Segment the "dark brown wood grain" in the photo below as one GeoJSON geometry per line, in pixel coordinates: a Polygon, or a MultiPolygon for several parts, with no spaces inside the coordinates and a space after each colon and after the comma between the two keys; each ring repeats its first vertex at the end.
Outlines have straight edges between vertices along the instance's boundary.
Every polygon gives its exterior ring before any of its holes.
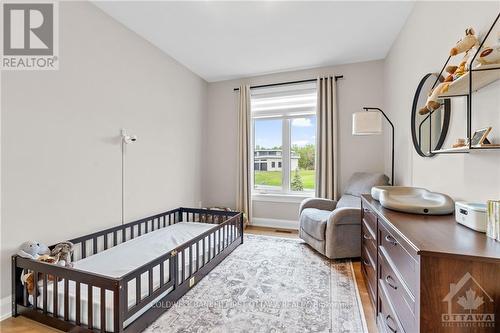
{"type": "Polygon", "coordinates": [[[462,225],[457,223],[453,215],[437,216],[409,214],[393,211],[382,207],[378,201],[372,199],[370,195],[363,195],[364,207],[369,207],[378,214],[378,216],[394,228],[401,236],[406,238],[415,249],[419,255],[426,254],[442,255],[474,257],[478,260],[491,260],[494,262],[500,261],[500,243],[488,237],[483,233],[477,232],[462,225]]]}
{"type": "MultiPolygon", "coordinates": [[[[500,243],[486,237],[485,234],[474,231],[456,223],[453,215],[447,216],[433,216],[406,214],[385,209],[368,195],[363,195],[362,200],[363,212],[361,237],[365,236],[374,220],[377,221],[377,242],[378,264],[375,269],[378,282],[374,292],[377,296],[377,324],[381,332],[390,332],[393,328],[398,332],[438,332],[461,333],[500,332],[500,243]],[[461,318],[451,322],[449,318],[461,318]],[[462,316],[471,313],[472,317],[462,316]]],[[[370,287],[372,283],[371,262],[368,249],[370,244],[366,239],[362,244],[362,270],[370,287]]]]}
{"type": "Polygon", "coordinates": [[[420,300],[421,304],[420,327],[420,332],[447,332],[474,333],[499,332],[500,306],[500,263],[485,262],[477,261],[473,259],[465,260],[462,258],[455,258],[435,256],[423,256],[421,260],[422,267],[421,272],[420,300]],[[470,287],[475,292],[477,297],[482,297],[484,302],[474,313],[494,313],[496,320],[496,327],[444,327],[441,316],[447,313],[447,302],[442,301],[450,291],[450,284],[457,283],[467,272],[471,275],[493,300],[493,302],[489,301],[487,296],[479,290],[478,286],[471,280],[457,294],[453,301],[453,312],[468,313],[457,302],[459,297],[465,296],[470,287]]]}

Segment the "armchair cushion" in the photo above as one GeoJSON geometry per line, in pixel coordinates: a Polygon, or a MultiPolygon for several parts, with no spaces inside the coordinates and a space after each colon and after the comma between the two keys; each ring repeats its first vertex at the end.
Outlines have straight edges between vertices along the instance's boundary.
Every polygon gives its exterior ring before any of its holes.
{"type": "Polygon", "coordinates": [[[326,225],[330,215],[332,212],[326,210],[322,210],[315,208],[307,208],[302,211],[300,219],[300,228],[308,234],[318,240],[324,240],[325,238],[326,225]]]}
{"type": "Polygon", "coordinates": [[[344,225],[348,224],[355,225],[360,225],[361,221],[361,208],[355,208],[345,207],[343,208],[338,208],[330,214],[328,223],[327,232],[335,225],[344,225]]]}
{"type": "Polygon", "coordinates": [[[361,198],[356,196],[344,194],[340,199],[337,204],[336,208],[344,208],[349,207],[361,209],[361,198]]]}
{"type": "Polygon", "coordinates": [[[388,185],[389,178],[385,175],[381,173],[374,173],[358,172],[353,174],[349,180],[344,192],[344,194],[347,194],[360,197],[362,194],[371,192],[371,188],[375,186],[379,186],[388,185]]]}
{"type": "Polygon", "coordinates": [[[305,208],[315,208],[321,210],[332,211],[336,208],[337,204],[337,202],[333,200],[326,199],[320,198],[310,198],[303,200],[300,206],[299,211],[299,216],[305,208]]]}

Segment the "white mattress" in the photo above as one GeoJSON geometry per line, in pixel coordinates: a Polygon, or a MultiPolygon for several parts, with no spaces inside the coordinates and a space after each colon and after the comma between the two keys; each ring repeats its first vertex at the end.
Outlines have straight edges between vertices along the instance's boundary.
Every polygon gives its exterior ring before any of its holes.
{"type": "MultiPolygon", "coordinates": [[[[118,278],[172,250],[206,231],[216,227],[214,224],[191,222],[181,222],[170,226],[148,233],[86,258],[74,262],[74,267],[78,269],[112,277],[118,278]]],[[[94,328],[100,328],[100,288],[93,288],[93,324],[94,328]]],[[[113,295],[112,291],[106,291],[106,331],[113,331],[113,295]]],[[[75,282],[69,280],[69,319],[73,321],[77,318],[75,314],[76,300],[75,282]]],[[[81,317],[81,322],[87,325],[87,286],[81,283],[81,317]]],[[[60,316],[64,316],[64,281],[59,281],[58,286],[58,310],[60,316]]],[[[136,303],[136,292],[135,279],[128,283],[128,302],[129,308],[136,303]]],[[[47,307],[49,312],[53,312],[53,283],[49,282],[47,288],[47,307]]],[[[148,296],[148,273],[141,275],[141,298],[148,296]]],[[[158,265],[153,271],[153,289],[156,290],[160,284],[160,269],[158,265]]],[[[220,241],[216,238],[209,250],[207,240],[205,244],[205,260],[208,261],[208,252],[212,253],[220,241]]],[[[39,309],[43,307],[43,286],[40,281],[39,288],[40,295],[37,299],[39,309]]],[[[145,307],[126,321],[126,326],[150,308],[145,307]]],[[[184,268],[179,260],[179,273],[180,277],[183,269],[187,269],[189,255],[187,251],[184,268]]],[[[164,281],[169,281],[168,266],[164,268],[164,281]]],[[[167,290],[150,304],[156,302],[171,290],[167,290]]],[[[193,255],[193,267],[198,267],[196,260],[197,255],[193,255]]],[[[227,239],[229,226],[228,225],[225,234],[227,239]]],[[[203,250],[200,245],[200,255],[203,250]]],[[[186,271],[186,277],[190,273],[186,271]]],[[[32,295],[29,300],[32,302],[32,295]]]]}

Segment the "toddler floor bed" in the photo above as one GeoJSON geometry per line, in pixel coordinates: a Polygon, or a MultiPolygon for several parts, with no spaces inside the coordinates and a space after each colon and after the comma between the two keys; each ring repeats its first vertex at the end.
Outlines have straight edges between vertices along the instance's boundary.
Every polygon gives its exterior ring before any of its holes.
{"type": "Polygon", "coordinates": [[[174,210],[70,240],[75,246],[73,257],[74,268],[62,267],[16,256],[12,257],[13,316],[22,315],[62,330],[76,328],[80,331],[117,332],[139,332],[148,326],[239,245],[243,242],[243,220],[242,213],[202,209],[180,208],[174,210]],[[26,286],[22,285],[20,277],[23,270],[33,271],[36,285],[33,295],[29,295],[26,286]]]}

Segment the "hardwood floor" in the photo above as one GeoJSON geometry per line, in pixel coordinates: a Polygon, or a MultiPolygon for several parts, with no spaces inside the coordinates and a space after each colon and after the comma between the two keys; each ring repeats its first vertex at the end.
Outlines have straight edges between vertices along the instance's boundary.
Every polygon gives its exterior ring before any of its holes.
{"type": "MultiPolygon", "coordinates": [[[[61,332],[51,328],[30,320],[21,316],[14,318],[9,318],[0,322],[0,332],[11,333],[38,333],[61,332]]],[[[369,333],[378,333],[376,326],[374,312],[368,293],[366,285],[361,272],[361,266],[359,261],[353,261],[353,266],[361,301],[365,315],[369,333]]],[[[245,230],[246,233],[251,234],[272,236],[294,238],[298,238],[298,232],[291,230],[248,226],[245,230]]]]}
{"type": "Polygon", "coordinates": [[[47,333],[60,332],[60,331],[31,320],[21,316],[15,318],[9,318],[4,320],[0,322],[0,332],[4,333],[47,333]]]}

